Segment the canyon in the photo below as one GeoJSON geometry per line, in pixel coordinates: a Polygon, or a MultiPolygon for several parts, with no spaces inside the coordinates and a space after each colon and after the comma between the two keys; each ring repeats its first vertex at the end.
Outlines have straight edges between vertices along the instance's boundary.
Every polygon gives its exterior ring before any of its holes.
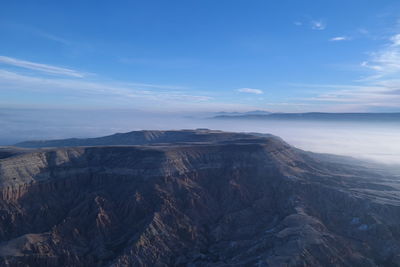
{"type": "Polygon", "coordinates": [[[97,138],[21,142],[12,147],[0,147],[0,266],[400,266],[400,184],[398,175],[376,165],[344,157],[306,152],[291,146],[276,136],[251,133],[237,133],[199,129],[175,131],[138,131],[97,138]]]}

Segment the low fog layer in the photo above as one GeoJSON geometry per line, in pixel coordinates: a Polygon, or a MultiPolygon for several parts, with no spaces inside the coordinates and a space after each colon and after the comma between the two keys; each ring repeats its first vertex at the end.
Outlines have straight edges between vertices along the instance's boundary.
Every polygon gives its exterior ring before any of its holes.
{"type": "Polygon", "coordinates": [[[2,109],[0,113],[0,145],[10,145],[20,141],[44,139],[56,139],[74,137],[93,137],[128,131],[145,129],[154,130],[207,128],[230,131],[270,133],[279,136],[289,143],[299,148],[310,151],[352,156],[366,159],[370,159],[389,164],[400,164],[400,123],[367,123],[294,121],[260,121],[230,120],[226,121],[209,119],[193,118],[167,114],[155,114],[139,112],[110,110],[94,111],[30,110],[2,109]]]}

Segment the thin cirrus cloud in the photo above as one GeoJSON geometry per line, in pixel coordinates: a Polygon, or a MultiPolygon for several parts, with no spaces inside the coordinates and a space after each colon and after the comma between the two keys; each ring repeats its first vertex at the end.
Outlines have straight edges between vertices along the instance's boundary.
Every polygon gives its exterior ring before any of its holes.
{"type": "Polygon", "coordinates": [[[335,41],[333,42],[339,41],[343,41],[350,40],[350,38],[346,36],[335,36],[337,37],[333,37],[328,40],[331,41],[335,41]]]}
{"type": "Polygon", "coordinates": [[[372,71],[372,75],[360,81],[359,85],[307,85],[308,89],[313,87],[327,90],[326,92],[304,100],[308,100],[312,103],[316,103],[333,104],[338,107],[352,105],[360,110],[368,110],[376,108],[381,108],[398,109],[400,105],[400,34],[395,34],[389,38],[387,43],[380,49],[371,53],[368,60],[361,63],[361,66],[372,71]]]}
{"type": "MultiPolygon", "coordinates": [[[[48,77],[30,76],[0,69],[0,92],[16,92],[16,91],[33,93],[39,95],[38,99],[32,100],[31,105],[39,104],[45,107],[48,103],[42,101],[42,96],[56,98],[58,102],[56,104],[58,108],[71,106],[78,107],[94,107],[135,108],[145,111],[156,112],[160,111],[173,113],[174,112],[190,111],[197,112],[202,111],[213,112],[216,110],[233,110],[246,111],[254,109],[254,107],[242,104],[221,102],[214,98],[205,94],[197,93],[193,94],[189,91],[180,89],[173,89],[173,86],[163,85],[132,83],[89,81],[85,79],[60,78],[48,77]],[[79,103],[70,102],[71,99],[78,100],[79,103]],[[67,97],[66,101],[63,97],[67,97]]],[[[5,100],[0,98],[0,104],[5,100]]]]}
{"type": "MultiPolygon", "coordinates": [[[[236,109],[245,110],[254,109],[254,107],[232,103],[227,103],[210,96],[205,92],[194,91],[190,88],[181,86],[146,83],[137,83],[120,81],[104,80],[96,74],[89,78],[74,70],[3,56],[0,56],[0,90],[1,94],[11,94],[10,101],[6,98],[0,98],[0,104],[14,101],[12,95],[16,92],[22,92],[34,95],[27,105],[44,105],[62,107],[100,107],[132,107],[150,111],[159,110],[173,112],[181,110],[192,111],[214,111],[218,109],[229,110],[236,109]],[[12,66],[24,69],[35,70],[34,72],[20,72],[12,66]],[[54,76],[44,75],[51,73],[60,74],[54,76]]],[[[257,94],[263,93],[260,89],[242,88],[242,92],[257,94]]]]}
{"type": "MultiPolygon", "coordinates": [[[[316,88],[311,91],[313,95],[309,97],[293,99],[290,105],[295,106],[306,103],[310,109],[317,106],[319,110],[346,111],[351,110],[355,112],[361,111],[392,110],[398,110],[400,106],[400,32],[387,38],[387,43],[377,50],[370,53],[368,58],[359,65],[373,73],[363,79],[358,80],[356,84],[291,84],[291,86],[300,87],[309,89],[316,88]]],[[[343,36],[337,36],[334,41],[344,41],[343,36]]]]}
{"type": "Polygon", "coordinates": [[[0,56],[0,64],[2,64],[19,67],[21,68],[28,69],[45,73],[49,74],[53,74],[65,76],[78,78],[82,78],[86,75],[82,73],[72,69],[59,67],[55,66],[27,61],[5,56],[0,56]]]}
{"type": "Polygon", "coordinates": [[[57,42],[64,45],[70,45],[71,43],[71,42],[63,38],[46,32],[37,30],[33,33],[40,37],[56,42],[57,42]]]}
{"type": "Polygon", "coordinates": [[[314,30],[324,30],[327,26],[325,22],[321,20],[313,20],[309,23],[311,23],[311,28],[314,30]]]}
{"type": "Polygon", "coordinates": [[[373,79],[379,79],[389,75],[394,75],[398,76],[400,73],[400,34],[395,34],[389,38],[389,42],[383,48],[376,52],[370,53],[370,59],[361,63],[361,66],[372,70],[376,73],[368,78],[373,79]]]}
{"type": "Polygon", "coordinates": [[[149,83],[138,83],[104,80],[100,77],[96,75],[90,79],[83,74],[74,70],[22,60],[4,56],[0,56],[0,87],[0,91],[4,96],[11,95],[10,99],[0,97],[0,103],[7,103],[14,101],[13,96],[16,92],[22,92],[34,95],[27,105],[73,106],[96,107],[100,106],[117,107],[125,106],[153,110],[158,109],[171,110],[179,106],[189,109],[203,109],[212,104],[213,98],[206,95],[190,92],[190,88],[170,85],[161,85],[149,83]],[[24,69],[33,70],[33,72],[21,72],[10,67],[16,67],[24,69]],[[58,74],[54,76],[50,76],[45,74],[58,74]]]}
{"type": "Polygon", "coordinates": [[[192,95],[176,90],[165,90],[165,88],[174,88],[162,85],[158,86],[153,84],[127,83],[117,83],[119,82],[106,83],[98,81],[92,81],[62,78],[53,78],[33,76],[24,75],[9,71],[0,69],[0,85],[10,90],[26,90],[35,92],[56,94],[59,93],[65,93],[72,96],[75,95],[82,95],[86,96],[89,94],[94,97],[97,96],[108,101],[110,96],[122,98],[126,100],[133,99],[161,100],[166,101],[172,100],[177,101],[181,100],[186,101],[202,102],[211,100],[211,97],[199,95],[192,95]]]}
{"type": "Polygon", "coordinates": [[[256,94],[263,94],[263,91],[259,89],[251,88],[242,88],[235,90],[241,93],[256,94]]]}
{"type": "Polygon", "coordinates": [[[35,27],[31,25],[18,23],[13,23],[7,22],[2,25],[5,28],[9,29],[9,30],[21,33],[25,35],[29,35],[49,40],[64,45],[70,45],[74,43],[62,37],[52,33],[43,30],[43,29],[35,27]]]}
{"type": "Polygon", "coordinates": [[[325,93],[309,99],[313,101],[334,103],[339,104],[351,104],[366,108],[375,107],[399,107],[400,96],[399,92],[395,88],[400,85],[400,81],[394,82],[393,80],[391,83],[385,82],[377,82],[373,84],[369,84],[357,86],[335,85],[329,85],[332,89],[336,89],[336,90],[325,93]]]}
{"type": "Polygon", "coordinates": [[[308,25],[310,26],[312,30],[325,30],[327,26],[327,23],[321,19],[319,20],[315,20],[311,19],[305,22],[301,21],[295,21],[292,23],[296,26],[300,27],[304,25],[308,25]]]}
{"type": "MultiPolygon", "coordinates": [[[[395,110],[399,108],[400,104],[400,93],[392,88],[390,88],[396,84],[375,83],[377,84],[348,85],[344,84],[291,84],[294,86],[307,87],[309,90],[315,88],[313,95],[309,97],[294,98],[287,104],[286,108],[300,107],[300,110],[316,111],[335,112],[369,112],[379,110],[395,110]],[[324,93],[319,92],[324,89],[324,93]]],[[[400,81],[398,81],[396,85],[400,85],[400,81]]]]}

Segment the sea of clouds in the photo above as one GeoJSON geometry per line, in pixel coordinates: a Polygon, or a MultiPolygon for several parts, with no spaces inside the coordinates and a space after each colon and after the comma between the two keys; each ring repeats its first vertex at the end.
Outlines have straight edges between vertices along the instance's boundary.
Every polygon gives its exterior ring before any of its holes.
{"type": "Polygon", "coordinates": [[[207,128],[230,131],[270,133],[279,136],[290,144],[302,149],[309,151],[351,156],[363,159],[367,159],[389,164],[400,164],[400,123],[386,123],[372,122],[368,123],[346,122],[302,121],[223,120],[209,119],[199,116],[188,116],[184,117],[180,114],[160,114],[144,112],[123,110],[55,110],[33,109],[0,109],[0,145],[11,145],[17,142],[29,140],[57,139],[75,137],[94,137],[135,130],[151,129],[155,130],[207,128]]]}

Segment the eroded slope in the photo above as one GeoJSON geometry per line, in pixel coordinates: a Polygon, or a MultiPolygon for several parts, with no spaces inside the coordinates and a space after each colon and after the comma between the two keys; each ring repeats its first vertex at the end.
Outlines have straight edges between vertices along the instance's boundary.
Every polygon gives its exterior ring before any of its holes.
{"type": "Polygon", "coordinates": [[[0,206],[0,250],[1,264],[13,266],[160,266],[320,266],[372,266],[400,264],[400,218],[399,183],[395,178],[378,174],[364,168],[319,160],[273,137],[241,138],[218,142],[159,146],[132,146],[82,147],[36,150],[0,160],[1,195],[0,206]]]}

